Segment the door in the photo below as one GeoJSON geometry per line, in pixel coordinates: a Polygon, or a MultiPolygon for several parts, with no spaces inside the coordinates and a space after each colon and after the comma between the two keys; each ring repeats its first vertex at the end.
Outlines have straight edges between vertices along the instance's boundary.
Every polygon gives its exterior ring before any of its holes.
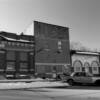
{"type": "Polygon", "coordinates": [[[79,82],[80,84],[81,80],[81,75],[80,77],[81,73],[80,72],[76,72],[73,76],[73,78],[75,82],[79,82]]]}
{"type": "Polygon", "coordinates": [[[93,76],[88,73],[83,72],[82,74],[81,72],[81,78],[80,76],[81,80],[80,78],[81,82],[82,83],[91,83],[92,82],[92,78],[91,77],[93,76]]]}

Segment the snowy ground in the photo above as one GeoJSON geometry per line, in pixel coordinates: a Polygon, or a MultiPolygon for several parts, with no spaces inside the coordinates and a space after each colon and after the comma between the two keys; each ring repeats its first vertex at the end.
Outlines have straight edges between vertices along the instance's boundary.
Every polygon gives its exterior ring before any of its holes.
{"type": "Polygon", "coordinates": [[[0,89],[15,89],[28,88],[36,88],[49,87],[55,87],[64,86],[68,86],[68,84],[67,83],[63,83],[59,81],[59,82],[54,81],[56,82],[42,81],[37,81],[35,82],[28,83],[22,82],[12,82],[8,83],[10,82],[6,83],[0,83],[0,89]]]}
{"type": "Polygon", "coordinates": [[[20,82],[12,82],[4,83],[0,83],[0,100],[100,100],[100,87],[96,86],[70,86],[66,83],[65,83],[58,81],[50,81],[46,80],[36,79],[37,80],[33,80],[35,81],[30,83],[20,82]],[[52,87],[53,88],[48,88],[48,87],[52,87]]]}

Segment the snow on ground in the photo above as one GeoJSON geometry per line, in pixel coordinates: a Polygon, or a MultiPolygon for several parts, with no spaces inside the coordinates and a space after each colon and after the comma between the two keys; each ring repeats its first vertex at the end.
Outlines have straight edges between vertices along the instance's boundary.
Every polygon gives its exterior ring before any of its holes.
{"type": "Polygon", "coordinates": [[[0,89],[15,89],[28,88],[36,88],[49,87],[57,87],[64,86],[68,86],[68,84],[67,83],[57,82],[53,82],[43,81],[45,82],[41,81],[43,82],[38,81],[37,82],[33,82],[29,83],[21,82],[11,83],[13,82],[7,83],[0,83],[0,89]]]}

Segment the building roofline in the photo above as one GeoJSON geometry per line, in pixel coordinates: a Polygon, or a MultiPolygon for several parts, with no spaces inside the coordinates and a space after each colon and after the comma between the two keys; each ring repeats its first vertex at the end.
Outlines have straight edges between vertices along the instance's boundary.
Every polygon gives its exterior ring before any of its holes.
{"type": "Polygon", "coordinates": [[[90,55],[100,55],[100,52],[87,51],[75,50],[71,50],[71,53],[73,54],[77,54],[90,55]]]}
{"type": "Polygon", "coordinates": [[[61,25],[58,25],[53,23],[45,22],[37,20],[33,20],[33,22],[37,22],[50,25],[61,27],[69,29],[69,27],[61,25]]]}

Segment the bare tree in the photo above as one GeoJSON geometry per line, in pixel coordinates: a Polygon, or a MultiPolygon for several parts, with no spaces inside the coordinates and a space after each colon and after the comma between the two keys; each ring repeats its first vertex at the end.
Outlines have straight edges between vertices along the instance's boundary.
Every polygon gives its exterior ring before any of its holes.
{"type": "Polygon", "coordinates": [[[87,51],[91,51],[91,49],[85,46],[83,46],[83,44],[79,42],[73,42],[73,40],[70,44],[70,49],[73,50],[74,50],[87,51]]]}

